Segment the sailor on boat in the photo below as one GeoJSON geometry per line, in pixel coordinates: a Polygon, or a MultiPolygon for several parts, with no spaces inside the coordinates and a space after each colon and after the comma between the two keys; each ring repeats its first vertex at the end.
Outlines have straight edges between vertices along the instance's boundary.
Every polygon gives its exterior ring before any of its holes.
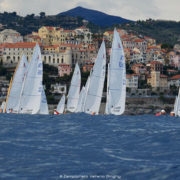
{"type": "Polygon", "coordinates": [[[161,110],[161,112],[155,114],[156,116],[165,115],[166,115],[166,111],[164,110],[165,109],[161,110]]]}
{"type": "Polygon", "coordinates": [[[59,113],[55,108],[54,111],[54,115],[58,115],[59,113]]]}
{"type": "Polygon", "coordinates": [[[170,114],[170,116],[175,116],[175,112],[173,111],[171,111],[170,114]]]}

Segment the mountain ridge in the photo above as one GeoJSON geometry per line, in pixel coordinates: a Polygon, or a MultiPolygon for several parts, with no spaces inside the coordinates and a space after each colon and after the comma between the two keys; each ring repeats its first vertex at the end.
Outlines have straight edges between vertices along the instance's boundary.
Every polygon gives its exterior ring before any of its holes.
{"type": "Polygon", "coordinates": [[[84,8],[80,6],[74,8],[64,12],[58,14],[58,16],[61,15],[66,15],[74,17],[78,17],[79,16],[93,23],[94,24],[101,26],[111,26],[115,24],[120,24],[125,23],[132,22],[134,21],[130,20],[117,16],[109,15],[105,13],[101,12],[97,10],[90,9],[84,8]]]}

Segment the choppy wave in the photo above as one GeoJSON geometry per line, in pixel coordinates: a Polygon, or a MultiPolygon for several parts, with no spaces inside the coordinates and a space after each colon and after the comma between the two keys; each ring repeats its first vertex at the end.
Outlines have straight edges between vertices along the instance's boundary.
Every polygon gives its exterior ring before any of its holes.
{"type": "MultiPolygon", "coordinates": [[[[31,179],[35,180],[56,179],[62,179],[63,175],[87,175],[86,179],[108,179],[104,176],[112,174],[112,178],[108,177],[109,179],[113,179],[113,175],[119,177],[124,180],[147,180],[151,179],[156,180],[166,179],[174,180],[179,179],[180,175],[180,118],[165,116],[158,117],[146,115],[140,116],[103,116],[105,115],[92,116],[84,114],[69,114],[57,116],[49,115],[42,116],[38,115],[22,115],[0,114],[0,179],[31,179]],[[99,175],[99,177],[93,178],[90,175],[99,175]]],[[[64,179],[71,179],[70,177],[64,179]]]]}

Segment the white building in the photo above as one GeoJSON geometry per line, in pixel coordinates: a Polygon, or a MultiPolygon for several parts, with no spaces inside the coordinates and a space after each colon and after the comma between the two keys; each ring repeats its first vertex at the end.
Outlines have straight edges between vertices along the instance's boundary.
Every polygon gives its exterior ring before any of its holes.
{"type": "Polygon", "coordinates": [[[126,84],[128,88],[132,88],[137,89],[138,87],[138,75],[136,74],[127,74],[126,77],[126,84]]]}
{"type": "Polygon", "coordinates": [[[172,77],[168,80],[168,84],[169,88],[170,86],[174,86],[175,84],[176,87],[180,87],[180,75],[176,75],[172,77]]]}
{"type": "Polygon", "coordinates": [[[23,42],[23,37],[20,35],[21,34],[16,31],[11,29],[6,29],[0,32],[0,43],[12,43],[23,42]]]}
{"type": "MultiPolygon", "coordinates": [[[[15,65],[18,63],[24,53],[26,56],[28,61],[30,61],[32,57],[34,46],[35,48],[36,43],[34,42],[25,42],[23,43],[9,43],[1,44],[0,47],[0,51],[1,59],[4,65],[15,65]]],[[[72,64],[72,53],[71,49],[67,49],[62,51],[56,52],[41,51],[42,55],[42,61],[47,64],[55,66],[57,66],[61,63],[72,64]]]]}

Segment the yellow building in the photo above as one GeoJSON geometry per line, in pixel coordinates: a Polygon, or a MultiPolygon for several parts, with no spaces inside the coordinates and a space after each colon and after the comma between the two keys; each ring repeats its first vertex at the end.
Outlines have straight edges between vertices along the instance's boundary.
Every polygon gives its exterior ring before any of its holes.
{"type": "Polygon", "coordinates": [[[53,39],[55,38],[56,28],[54,27],[45,26],[41,27],[38,31],[38,34],[41,39],[42,39],[42,43],[45,45],[52,45],[53,39]]]}
{"type": "Polygon", "coordinates": [[[74,38],[76,34],[75,31],[71,30],[64,30],[63,28],[59,27],[54,27],[45,26],[41,27],[38,31],[38,34],[39,36],[42,40],[42,44],[45,45],[54,45],[66,43],[64,42],[67,40],[75,39],[74,38]]]}
{"type": "Polygon", "coordinates": [[[147,82],[149,84],[153,87],[151,88],[159,88],[164,89],[168,88],[168,77],[165,75],[160,74],[160,71],[152,71],[150,76],[148,77],[147,82]]]}

